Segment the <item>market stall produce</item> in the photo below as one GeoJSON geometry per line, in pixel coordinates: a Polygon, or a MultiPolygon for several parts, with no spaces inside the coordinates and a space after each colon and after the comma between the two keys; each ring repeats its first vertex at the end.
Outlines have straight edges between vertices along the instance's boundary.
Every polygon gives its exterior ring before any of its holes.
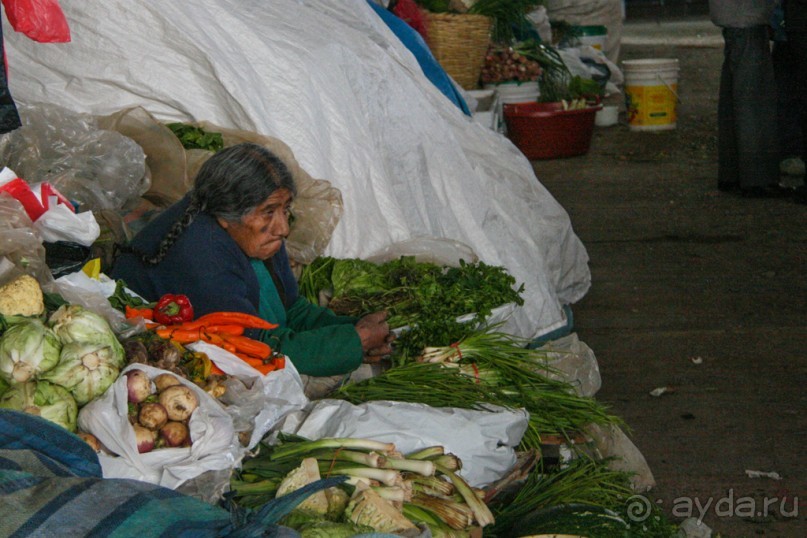
{"type": "Polygon", "coordinates": [[[537,180],[529,162],[505,137],[474,123],[431,84],[411,54],[363,0],[315,2],[226,2],[209,0],[192,6],[181,3],[162,5],[117,1],[73,3],[62,7],[74,30],[71,44],[39,45],[7,32],[12,92],[22,103],[49,102],[83,113],[110,114],[131,107],[143,107],[164,122],[207,121],[224,127],[248,130],[280,139],[290,147],[302,167],[313,176],[327,179],[343,193],[344,213],[325,252],[332,256],[366,258],[394,243],[424,236],[457,240],[469,245],[484,262],[504,267],[530,291],[510,322],[510,332],[530,338],[568,325],[563,307],[580,299],[589,287],[588,257],[565,212],[537,180]]]}

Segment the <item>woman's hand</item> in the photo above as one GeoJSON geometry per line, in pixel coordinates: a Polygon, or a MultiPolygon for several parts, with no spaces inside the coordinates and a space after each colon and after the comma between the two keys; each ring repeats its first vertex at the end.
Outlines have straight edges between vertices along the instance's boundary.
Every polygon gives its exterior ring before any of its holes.
{"type": "Polygon", "coordinates": [[[392,350],[391,344],[395,337],[390,332],[389,326],[386,321],[387,315],[387,311],[379,311],[365,316],[358,321],[355,326],[356,330],[359,335],[364,353],[364,362],[371,363],[377,362],[384,356],[391,354],[392,350]]]}

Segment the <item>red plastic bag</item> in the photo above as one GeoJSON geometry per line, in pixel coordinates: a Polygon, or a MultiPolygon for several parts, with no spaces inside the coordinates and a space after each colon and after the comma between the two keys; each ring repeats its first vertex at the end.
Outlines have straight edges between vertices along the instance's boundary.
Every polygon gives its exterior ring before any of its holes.
{"type": "Polygon", "coordinates": [[[15,31],[20,32],[35,41],[45,43],[58,43],[69,42],[71,39],[69,27],[66,19],[57,0],[2,0],[8,20],[15,31]]]}

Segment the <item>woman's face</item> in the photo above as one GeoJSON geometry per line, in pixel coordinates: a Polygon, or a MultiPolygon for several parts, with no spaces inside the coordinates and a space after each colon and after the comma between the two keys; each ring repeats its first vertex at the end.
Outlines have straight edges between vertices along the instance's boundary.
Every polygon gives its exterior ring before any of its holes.
{"type": "Polygon", "coordinates": [[[283,240],[289,234],[289,218],[292,193],[283,187],[274,192],[262,203],[238,222],[230,222],[218,218],[219,224],[224,228],[248,257],[264,260],[269,258],[279,251],[283,240]]]}

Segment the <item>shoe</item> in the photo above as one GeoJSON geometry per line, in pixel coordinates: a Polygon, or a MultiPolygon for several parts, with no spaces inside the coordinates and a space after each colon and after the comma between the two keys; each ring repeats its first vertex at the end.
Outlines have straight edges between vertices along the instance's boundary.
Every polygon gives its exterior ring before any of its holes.
{"type": "Polygon", "coordinates": [[[736,193],[740,191],[740,187],[739,183],[733,182],[723,182],[719,181],[717,185],[718,190],[723,192],[732,193],[736,193]]]}
{"type": "Polygon", "coordinates": [[[739,189],[741,196],[747,198],[784,198],[792,196],[795,190],[787,187],[783,187],[777,184],[772,184],[765,186],[757,186],[739,189]]]}

